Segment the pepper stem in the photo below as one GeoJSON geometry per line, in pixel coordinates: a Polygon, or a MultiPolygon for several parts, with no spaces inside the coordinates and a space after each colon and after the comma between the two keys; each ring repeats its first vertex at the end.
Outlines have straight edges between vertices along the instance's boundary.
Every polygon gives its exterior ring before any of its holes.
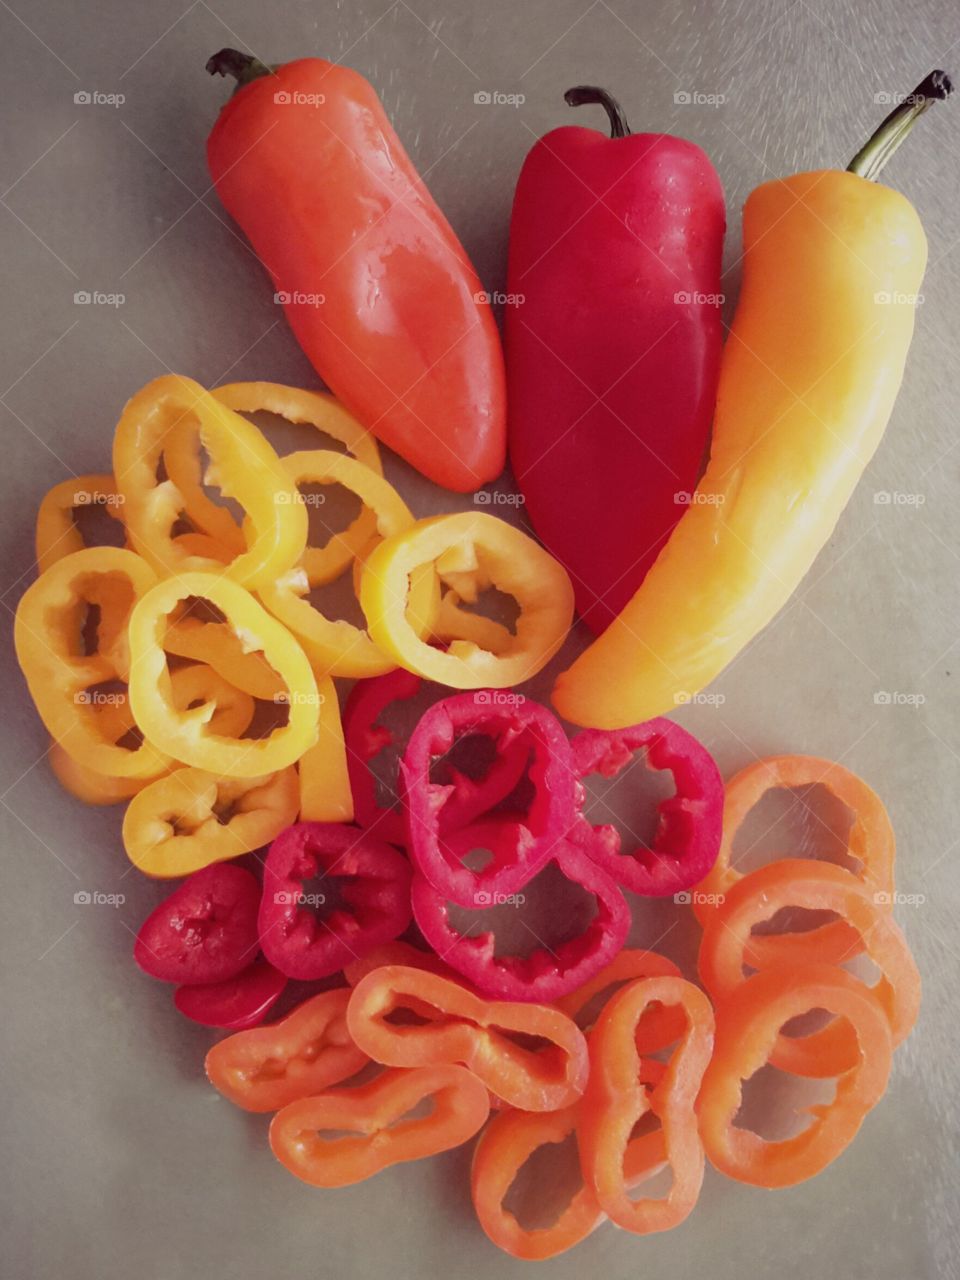
{"type": "Polygon", "coordinates": [[[617,100],[606,90],[597,86],[580,85],[567,90],[564,97],[568,105],[575,106],[591,104],[600,104],[606,112],[610,123],[610,135],[613,139],[628,136],[631,132],[622,108],[617,100]]]}
{"type": "Polygon", "coordinates": [[[934,102],[945,100],[953,90],[951,78],[943,70],[934,70],[890,112],[847,166],[848,171],[869,180],[876,180],[888,161],[906,138],[918,119],[934,102]]]}
{"type": "Polygon", "coordinates": [[[230,48],[224,48],[210,57],[204,67],[210,75],[219,74],[223,76],[231,75],[236,78],[238,89],[257,78],[275,74],[274,70],[252,55],[230,48]]]}

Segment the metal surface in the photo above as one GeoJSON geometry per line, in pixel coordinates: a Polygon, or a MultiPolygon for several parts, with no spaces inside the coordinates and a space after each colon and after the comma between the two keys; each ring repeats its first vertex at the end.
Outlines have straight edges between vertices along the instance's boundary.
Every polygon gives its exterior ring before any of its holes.
{"type": "MultiPolygon", "coordinates": [[[[639,2],[635,0],[369,0],[356,4],[206,0],[146,3],[11,0],[0,5],[5,67],[0,161],[3,294],[0,417],[3,426],[2,585],[10,609],[33,574],[31,542],[36,503],[55,480],[108,466],[111,431],[123,401],[147,379],[172,368],[207,383],[253,376],[314,386],[315,378],[272,304],[270,287],[208,188],[203,141],[227,90],[202,72],[207,54],[229,43],[273,62],[316,51],[351,63],[378,86],[398,130],[491,288],[502,288],[509,208],[518,169],[535,136],[570,117],[561,94],[571,83],[601,82],[619,95],[634,129],[679,131],[701,143],[716,161],[730,199],[728,295],[735,296],[740,204],[753,185],[776,174],[846,162],[897,94],[934,66],[960,63],[956,7],[945,0],[639,2]],[[125,295],[122,304],[74,301],[79,292],[125,295]],[[518,106],[476,96],[524,95],[518,106]]],[[[956,791],[958,622],[956,385],[960,369],[960,181],[956,161],[960,103],[931,111],[885,176],[916,203],[930,238],[930,265],[906,380],[886,438],[830,544],[788,609],[712,689],[725,701],[685,708],[679,717],[705,738],[728,773],[760,754],[792,749],[842,759],[886,797],[899,835],[899,889],[923,901],[897,908],[927,984],[920,1026],[897,1056],[890,1092],[846,1155],[812,1184],[770,1194],[726,1181],[709,1171],[698,1209],[678,1231],[639,1241],[608,1227],[547,1270],[556,1277],[634,1275],[919,1278],[960,1276],[960,1213],[956,1201],[958,1117],[956,791]]],[[[165,890],[125,871],[117,810],[88,810],[58,790],[44,762],[45,737],[16,670],[8,631],[3,651],[6,697],[2,753],[3,1137],[3,1275],[11,1280],[295,1276],[518,1276],[524,1267],[494,1250],[470,1216],[467,1149],[388,1174],[357,1188],[323,1194],[296,1183],[268,1155],[261,1118],[241,1116],[204,1084],[200,1062],[211,1035],[174,1014],[167,990],[133,971],[130,934],[165,890]],[[93,893],[126,895],[120,907],[82,898],[93,893]]],[[[638,911],[637,936],[690,962],[696,934],[672,903],[638,911]]],[[[387,469],[421,514],[451,506],[392,458],[387,469]]]]}

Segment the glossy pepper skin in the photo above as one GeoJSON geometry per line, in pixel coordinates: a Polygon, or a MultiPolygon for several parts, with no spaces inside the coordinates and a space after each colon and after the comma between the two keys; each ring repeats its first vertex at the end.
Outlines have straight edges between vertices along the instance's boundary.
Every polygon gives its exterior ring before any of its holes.
{"type": "Polygon", "coordinates": [[[579,615],[595,633],[605,629],[637,589],[684,510],[681,495],[695,490],[714,408],[723,336],[719,302],[725,203],[720,181],[706,154],[692,142],[663,134],[630,134],[617,104],[602,90],[583,88],[568,93],[570,105],[600,101],[611,116],[612,137],[590,128],[567,126],[551,131],[533,146],[520,173],[511,220],[507,292],[524,300],[505,309],[511,463],[535,532],[572,575],[579,615]]]}
{"type": "MultiPolygon", "coordinates": [[[[557,680],[552,699],[564,718],[585,726],[614,728],[667,713],[713,680],[786,603],[827,541],[884,432],[898,392],[913,331],[915,304],[926,264],[927,244],[917,212],[904,196],[871,180],[879,168],[861,165],[864,173],[836,170],[803,173],[760,185],[746,201],[743,218],[743,274],[740,298],[723,357],[709,463],[695,497],[635,595],[605,632],[557,680]]],[[[936,93],[935,73],[905,100],[928,103],[936,93]]],[[[886,139],[886,121],[872,142],[879,149],[886,139]]]]}
{"type": "Polygon", "coordinates": [[[498,476],[505,460],[505,377],[498,333],[480,281],[461,244],[415,170],[371,85],[354,70],[319,58],[303,58],[272,70],[231,49],[211,57],[207,70],[237,75],[242,85],[221,112],[206,145],[210,173],[221,200],[248,237],[279,293],[289,296],[284,309],[295,335],[324,382],[360,422],[435,483],[465,493],[498,476]]]}

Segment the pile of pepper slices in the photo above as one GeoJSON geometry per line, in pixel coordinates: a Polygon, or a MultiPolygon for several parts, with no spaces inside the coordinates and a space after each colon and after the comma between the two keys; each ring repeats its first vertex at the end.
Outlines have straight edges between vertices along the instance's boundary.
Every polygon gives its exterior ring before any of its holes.
{"type": "MultiPolygon", "coordinates": [[[[771,1188],[809,1179],[842,1152],[885,1090],[893,1052],[917,1019],[921,981],[892,913],[895,838],[879,797],[846,768],[807,756],[763,759],[724,784],[709,752],[680,726],[654,713],[675,704],[677,679],[698,690],[758,630],[819,549],[867,458],[826,468],[828,423],[791,390],[757,398],[747,437],[730,436],[753,344],[797,342],[790,321],[822,304],[799,263],[789,317],[756,302],[757,245],[774,225],[821,236],[807,174],[784,211],[779,183],[754,194],[739,323],[721,362],[717,304],[697,302],[674,341],[695,364],[681,394],[658,407],[669,427],[658,462],[692,489],[719,382],[712,463],[684,515],[663,505],[665,474],[650,502],[628,502],[644,468],[634,450],[611,489],[583,470],[579,497],[556,488],[578,463],[563,443],[582,421],[591,440],[635,408],[648,373],[616,396],[587,383],[579,406],[559,378],[548,395],[541,347],[562,309],[536,272],[547,215],[568,220],[560,240],[596,211],[590,182],[608,179],[636,141],[610,95],[582,86],[567,101],[605,106],[613,141],[576,129],[540,141],[520,179],[510,276],[529,279],[531,310],[508,321],[511,453],[539,535],[558,556],[578,501],[620,539],[595,578],[596,549],[582,535],[561,561],[528,535],[484,510],[417,519],[383,475],[376,435],[445,486],[467,492],[503,467],[504,383],[499,341],[472,267],[406,157],[369,85],[347,69],[312,58],[274,70],[227,50],[210,63],[242,84],[210,138],[210,167],[219,191],[270,269],[297,336],[336,397],[258,381],[208,390],[180,375],[157,378],[126,404],[114,436],[112,472],[57,484],[41,503],[35,540],[40,575],[16,610],[17,655],[51,742],[49,761],[60,783],[87,804],[127,803],[121,835],[128,858],[147,876],[182,881],[141,926],[133,955],[143,971],[174,986],[175,1007],[197,1023],[233,1031],[206,1055],[209,1081],[241,1109],[274,1114],[268,1135],[276,1158],[307,1184],[335,1188],[475,1138],[472,1196],[483,1231],[508,1254],[537,1260],[563,1252],[607,1219],[637,1235],[678,1226],[697,1203],[706,1158],[731,1178],[771,1188]],[[736,832],[768,790],[823,785],[853,814],[846,850],[858,869],[785,857],[743,876],[731,864],[736,832]],[[548,865],[595,903],[582,933],[526,955],[503,954],[484,913],[521,893],[548,865]],[[797,1136],[771,1142],[736,1124],[744,1082],[768,1063],[799,1076],[837,1079],[836,1095],[797,1136]],[[617,776],[636,759],[673,777],[650,847],[625,848],[617,829],[587,821],[585,779],[617,776]],[[575,1134],[583,1183],[549,1227],[526,1229],[504,1203],[532,1152],[575,1134]],[[690,903],[703,928],[696,985],[662,955],[625,947],[632,919],[627,893],[690,903]],[[556,706],[583,729],[571,739],[552,711],[512,689],[546,666],[568,634],[576,605],[601,638],[556,686],[556,706]],[[338,484],[359,498],[360,514],[313,546],[303,489],[338,484]],[[764,539],[764,511],[787,524],[766,565],[733,589],[726,538],[764,539]],[[316,428],[337,445],[280,456],[248,415],[262,410],[316,428]],[[374,288],[356,292],[356,241],[383,223],[385,243],[407,245],[374,288]],[[309,148],[322,160],[317,198],[284,207],[278,181],[264,205],[256,167],[302,176],[309,148]],[[434,701],[403,744],[381,720],[395,703],[423,694],[426,682],[460,691],[434,701]],[[350,571],[366,626],[327,615],[310,595],[350,571]],[[86,546],[73,509],[100,503],[121,523],[125,546],[86,546]],[[536,207],[559,162],[593,166],[586,196],[536,207]],[[473,608],[491,586],[515,597],[519,618],[510,627],[473,608]],[[755,932],[781,910],[829,913],[815,928],[755,932]],[[262,1025],[291,980],[319,985],[282,1020],[262,1025]],[[768,434],[792,441],[794,470],[771,480],[768,434]],[[872,987],[842,966],[863,955],[880,971],[872,987]],[[359,176],[355,158],[372,145],[384,169],[359,176]],[[400,759],[384,793],[383,752],[397,746],[400,759]],[[816,1009],[827,1018],[816,1030],[798,1030],[794,1020],[816,1009]],[[667,1167],[669,1191],[644,1195],[645,1183],[667,1167]],[[691,646],[682,637],[695,607],[703,637],[691,646]],[[341,716],[334,676],[355,679],[341,716]],[[267,848],[260,875],[235,860],[267,848]],[[455,912],[470,912],[482,932],[460,932],[455,912]],[[423,295],[445,325],[423,325],[423,295]],[[537,479],[545,440],[557,456],[537,479]]],[[[910,205],[870,183],[927,104],[949,93],[949,80],[933,72],[829,187],[828,216],[869,231],[890,284],[919,284],[925,251],[910,205]]],[[[724,198],[708,161],[691,143],[660,138],[651,165],[662,178],[665,155],[700,196],[692,290],[719,273],[724,198]]],[[[850,367],[870,400],[847,434],[869,454],[890,414],[913,313],[887,317],[888,378],[850,367]]],[[[649,289],[633,291],[614,337],[636,349],[665,323],[649,289]]],[[[860,258],[831,287],[830,325],[865,321],[860,258]]],[[[591,374],[613,369],[628,354],[601,340],[591,374]]],[[[610,198],[631,208],[643,192],[631,185],[610,198]]]]}

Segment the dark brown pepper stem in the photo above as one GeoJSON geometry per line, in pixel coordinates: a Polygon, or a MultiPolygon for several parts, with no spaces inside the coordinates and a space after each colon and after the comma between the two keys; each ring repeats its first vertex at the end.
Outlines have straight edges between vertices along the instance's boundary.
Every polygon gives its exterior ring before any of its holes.
{"type": "Polygon", "coordinates": [[[573,106],[596,104],[602,105],[610,121],[610,135],[613,139],[628,136],[631,132],[622,108],[617,100],[605,89],[595,86],[581,85],[567,90],[564,97],[568,105],[573,106]]]}

